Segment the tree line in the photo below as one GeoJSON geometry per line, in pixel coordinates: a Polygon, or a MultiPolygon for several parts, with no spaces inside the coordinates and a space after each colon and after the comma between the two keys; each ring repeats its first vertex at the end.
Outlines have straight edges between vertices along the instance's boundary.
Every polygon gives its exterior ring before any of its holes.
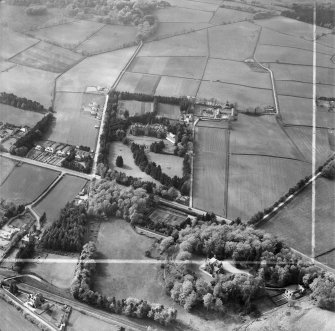
{"type": "MultiPolygon", "coordinates": [[[[24,97],[19,97],[12,93],[1,92],[0,95],[0,103],[9,105],[20,109],[33,111],[40,112],[46,112],[47,110],[43,105],[36,101],[31,100],[24,97]]],[[[49,107],[48,111],[52,112],[52,107],[49,107]]]]}

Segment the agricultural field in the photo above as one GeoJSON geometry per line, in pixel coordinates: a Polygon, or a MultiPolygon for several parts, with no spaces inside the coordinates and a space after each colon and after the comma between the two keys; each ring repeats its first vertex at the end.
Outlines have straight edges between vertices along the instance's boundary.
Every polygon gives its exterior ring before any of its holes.
{"type": "Polygon", "coordinates": [[[232,102],[235,101],[237,102],[237,109],[242,110],[249,108],[263,107],[270,105],[274,105],[273,94],[271,89],[262,89],[230,84],[215,82],[206,81],[202,81],[197,95],[198,98],[205,98],[207,99],[214,98],[222,102],[226,102],[228,100],[232,102]]]}
{"type": "Polygon", "coordinates": [[[181,224],[187,217],[187,215],[172,209],[161,206],[160,207],[155,209],[149,216],[152,221],[155,222],[163,222],[164,224],[168,224],[172,226],[177,226],[181,224]]]}
{"type": "MultiPolygon", "coordinates": [[[[323,45],[333,49],[335,48],[335,36],[332,34],[330,33],[323,36],[319,39],[317,41],[317,49],[318,49],[323,46],[323,45]]],[[[331,51],[333,51],[332,49],[331,51]]]]}
{"type": "Polygon", "coordinates": [[[213,212],[219,215],[225,216],[226,182],[227,145],[228,144],[227,139],[228,139],[227,130],[218,128],[196,127],[195,130],[195,152],[193,178],[193,206],[206,211],[213,212]]]}
{"type": "Polygon", "coordinates": [[[248,20],[253,18],[255,14],[226,8],[219,8],[215,13],[211,20],[210,21],[211,24],[216,25],[233,23],[248,20]]]}
{"type": "Polygon", "coordinates": [[[196,96],[200,81],[198,80],[188,79],[184,78],[174,77],[163,76],[160,80],[156,90],[155,95],[164,96],[171,96],[175,97],[188,96],[196,96]]]}
{"type": "Polygon", "coordinates": [[[274,116],[255,116],[239,114],[237,121],[233,123],[232,129],[230,133],[230,152],[234,154],[246,154],[265,155],[290,158],[303,160],[303,157],[299,151],[291,141],[284,130],[276,120],[274,116]]]}
{"type": "Polygon", "coordinates": [[[6,71],[15,66],[16,65],[10,62],[2,61],[0,59],[0,72],[6,71]]]}
{"type": "Polygon", "coordinates": [[[40,120],[41,120],[44,115],[40,113],[34,111],[24,110],[0,103],[0,113],[1,121],[4,122],[12,124],[18,126],[23,126],[28,125],[26,126],[32,127],[40,120]]]}
{"type": "Polygon", "coordinates": [[[207,37],[207,30],[200,30],[198,31],[167,38],[162,40],[149,42],[144,44],[138,55],[139,56],[152,56],[153,54],[156,56],[208,56],[207,37]]]}
{"type": "Polygon", "coordinates": [[[111,87],[121,71],[133,54],[135,50],[135,46],[130,48],[127,48],[89,57],[79,63],[64,74],[57,80],[56,91],[78,92],[84,92],[87,86],[94,86],[111,87]]]}
{"type": "Polygon", "coordinates": [[[42,104],[47,108],[51,106],[53,97],[54,89],[54,82],[58,74],[37,69],[19,65],[14,66],[16,67],[0,73],[0,91],[9,93],[13,93],[21,97],[25,97],[32,100],[37,101],[42,104]]]}
{"type": "Polygon", "coordinates": [[[59,172],[40,167],[30,165],[30,164],[23,163],[23,164],[16,166],[14,170],[11,172],[9,177],[4,181],[0,187],[0,196],[8,201],[12,201],[17,204],[29,204],[42,194],[52,183],[56,179],[59,174],[59,172]]]}
{"type": "Polygon", "coordinates": [[[149,57],[136,57],[128,69],[128,71],[139,73],[182,77],[186,78],[201,79],[207,61],[206,57],[164,57],[160,56],[160,57],[151,56],[149,57]]]}
{"type": "Polygon", "coordinates": [[[136,29],[132,26],[118,25],[106,25],[91,37],[77,47],[76,51],[85,55],[90,54],[95,54],[113,50],[124,47],[126,45],[135,42],[136,33],[136,29]]]}
{"type": "Polygon", "coordinates": [[[109,151],[109,167],[118,171],[124,173],[128,176],[132,176],[136,178],[140,178],[144,181],[148,181],[156,183],[158,186],[160,183],[144,172],[141,171],[139,167],[135,163],[130,148],[121,142],[114,142],[110,144],[109,151]],[[116,159],[118,155],[122,156],[124,163],[123,168],[120,168],[115,165],[116,159]]]}
{"type": "Polygon", "coordinates": [[[320,256],[316,258],[317,261],[329,266],[330,267],[334,269],[335,267],[335,250],[332,250],[332,251],[324,255],[320,256]]]}
{"type": "Polygon", "coordinates": [[[0,185],[2,185],[2,184],[14,169],[16,165],[16,162],[12,161],[12,160],[5,157],[0,157],[0,170],[1,168],[0,175],[0,185]]]}
{"type": "Polygon", "coordinates": [[[80,192],[87,182],[85,179],[78,177],[69,175],[65,175],[57,184],[38,204],[33,206],[34,211],[40,216],[45,212],[47,217],[47,220],[45,226],[47,227],[59,218],[61,209],[65,207],[66,203],[72,201],[76,196],[80,192]]]}
{"type": "Polygon", "coordinates": [[[170,0],[169,2],[171,6],[193,9],[204,11],[214,12],[219,6],[220,1],[216,1],[212,2],[205,0],[207,1],[200,2],[202,1],[183,0],[170,0]]]}
{"type": "Polygon", "coordinates": [[[218,81],[233,84],[242,84],[240,85],[255,87],[267,89],[271,89],[271,81],[270,76],[268,72],[257,72],[252,70],[247,64],[234,61],[227,60],[213,59],[209,59],[206,68],[203,80],[218,81]]]}
{"type": "MultiPolygon", "coordinates": [[[[181,177],[183,176],[183,159],[184,158],[173,155],[163,154],[151,152],[147,154],[149,161],[155,162],[157,164],[161,166],[162,170],[162,172],[166,173],[168,176],[172,177],[176,176],[181,177]]],[[[168,144],[167,140],[164,144],[168,144]]]]}
{"type": "Polygon", "coordinates": [[[82,59],[82,56],[69,50],[44,42],[39,42],[39,43],[20,53],[10,60],[15,63],[48,71],[57,73],[61,73],[65,71],[74,65],[82,59]]]}
{"type": "Polygon", "coordinates": [[[169,8],[160,9],[155,12],[159,22],[172,22],[181,23],[185,22],[196,23],[208,23],[211,19],[213,15],[213,12],[193,9],[176,7],[167,7],[169,8]]]}
{"type": "MultiPolygon", "coordinates": [[[[290,246],[307,255],[311,255],[311,241],[307,238],[311,238],[312,218],[312,188],[311,185],[299,194],[296,198],[269,221],[262,225],[262,229],[278,236],[283,237],[290,246]],[[306,240],[301,240],[301,238],[306,238],[306,240]]],[[[316,256],[335,248],[334,215],[334,209],[335,189],[334,182],[320,177],[316,182],[316,204],[315,233],[316,237],[315,248],[316,256]]]]}
{"type": "Polygon", "coordinates": [[[78,255],[73,255],[71,256],[54,254],[47,253],[49,254],[39,254],[39,256],[35,258],[36,262],[28,263],[24,269],[24,272],[29,273],[34,273],[38,275],[44,279],[51,284],[57,287],[62,289],[66,289],[70,288],[73,279],[76,266],[78,258],[78,255]]]}
{"type": "Polygon", "coordinates": [[[39,29],[30,32],[30,35],[35,38],[53,43],[62,47],[69,48],[73,48],[77,46],[87,40],[91,35],[95,33],[105,25],[96,22],[88,21],[75,21],[67,23],[39,29]]]}
{"type": "Polygon", "coordinates": [[[120,101],[119,102],[119,115],[123,115],[125,110],[127,110],[128,111],[130,116],[141,115],[148,113],[153,111],[153,103],[151,102],[144,102],[133,100],[122,100],[120,101]]]}
{"type": "Polygon", "coordinates": [[[48,139],[54,141],[76,146],[77,145],[89,146],[92,150],[95,150],[98,131],[95,125],[100,125],[100,121],[99,121],[81,109],[83,94],[81,93],[77,93],[57,92],[55,100],[55,109],[56,113],[55,115],[56,119],[55,124],[52,128],[48,139]]]}
{"type": "MultiPolygon", "coordinates": [[[[284,129],[290,138],[300,151],[304,157],[307,162],[312,162],[312,128],[300,126],[288,126],[284,128],[284,129]]],[[[322,164],[330,155],[331,149],[329,142],[329,135],[327,129],[316,129],[316,159],[318,164],[322,164]]]]}
{"type": "Polygon", "coordinates": [[[259,156],[240,156],[232,155],[230,158],[229,173],[228,196],[228,217],[232,219],[239,217],[243,220],[248,220],[257,212],[269,207],[283,195],[301,179],[308,175],[312,172],[311,165],[304,162],[293,160],[273,157],[259,156]]]}
{"type": "Polygon", "coordinates": [[[160,103],[158,107],[158,115],[170,119],[175,120],[179,120],[180,114],[180,107],[177,105],[164,104],[160,103]]]}
{"type": "Polygon", "coordinates": [[[156,89],[158,82],[159,84],[160,77],[155,75],[149,75],[138,73],[126,72],[122,78],[117,86],[117,91],[126,91],[132,93],[141,93],[146,94],[153,95],[156,89]]]}
{"type": "Polygon", "coordinates": [[[229,60],[242,61],[252,57],[255,49],[258,37],[260,31],[260,27],[249,22],[241,22],[228,25],[218,26],[208,29],[210,52],[210,57],[229,60]]]}

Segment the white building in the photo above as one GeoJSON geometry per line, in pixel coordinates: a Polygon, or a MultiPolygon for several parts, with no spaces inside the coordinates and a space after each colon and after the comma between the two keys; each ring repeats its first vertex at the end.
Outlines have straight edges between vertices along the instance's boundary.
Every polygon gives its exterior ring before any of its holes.
{"type": "Polygon", "coordinates": [[[173,133],[169,132],[168,131],[166,138],[167,140],[173,144],[175,144],[176,141],[175,136],[173,133]]]}

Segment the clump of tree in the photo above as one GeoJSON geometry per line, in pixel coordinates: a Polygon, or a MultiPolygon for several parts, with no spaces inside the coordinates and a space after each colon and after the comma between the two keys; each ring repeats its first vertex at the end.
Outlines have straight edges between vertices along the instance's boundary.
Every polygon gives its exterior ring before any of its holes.
{"type": "Polygon", "coordinates": [[[153,142],[150,146],[150,151],[156,153],[162,153],[164,148],[165,148],[165,145],[163,140],[162,140],[158,142],[153,142]]]}
{"type": "MultiPolygon", "coordinates": [[[[12,106],[20,109],[33,111],[40,112],[47,112],[47,108],[46,110],[43,105],[36,101],[31,100],[24,97],[19,97],[12,93],[1,92],[0,95],[0,103],[12,106]]],[[[52,107],[51,106],[48,110],[52,112],[52,107]]]]}
{"type": "Polygon", "coordinates": [[[183,123],[175,123],[177,124],[173,124],[168,127],[168,131],[174,134],[175,134],[175,146],[174,154],[178,156],[183,157],[188,151],[192,151],[193,149],[193,134],[192,129],[185,124],[183,123]]]}
{"type": "Polygon", "coordinates": [[[335,177],[335,161],[333,160],[327,164],[323,169],[321,175],[326,178],[331,179],[333,180],[335,177]]]}
{"type": "Polygon", "coordinates": [[[2,199],[1,198],[0,203],[1,207],[5,210],[4,217],[6,218],[6,222],[9,219],[14,217],[24,212],[25,208],[25,206],[20,204],[21,205],[16,205],[15,203],[11,201],[7,202],[6,200],[2,199]]]}
{"type": "Polygon", "coordinates": [[[329,310],[335,311],[335,278],[334,274],[326,272],[328,273],[323,273],[320,277],[316,277],[310,285],[312,292],[311,297],[316,303],[318,307],[329,310]]]}
{"type": "Polygon", "coordinates": [[[46,15],[47,13],[47,7],[43,5],[30,5],[26,10],[26,14],[29,15],[46,15]]]}
{"type": "Polygon", "coordinates": [[[15,267],[17,271],[21,271],[25,263],[24,259],[27,259],[32,258],[33,255],[35,251],[35,241],[33,236],[30,236],[29,239],[30,240],[26,243],[22,243],[19,248],[18,252],[16,254],[15,258],[16,262],[15,263],[15,267]]]}
{"type": "Polygon", "coordinates": [[[59,218],[44,232],[41,242],[42,247],[49,249],[56,250],[71,252],[80,252],[85,241],[85,237],[87,225],[87,216],[85,206],[81,205],[76,206],[74,202],[70,202],[61,211],[59,218]]]}
{"type": "Polygon", "coordinates": [[[70,154],[62,161],[61,166],[65,168],[71,169],[77,171],[86,173],[90,173],[92,169],[93,163],[93,159],[91,155],[87,155],[83,158],[81,162],[84,162],[84,165],[77,161],[75,157],[76,157],[76,153],[75,149],[71,149],[73,150],[70,150],[70,154]]]}
{"type": "Polygon", "coordinates": [[[122,168],[124,164],[122,156],[118,155],[120,156],[117,156],[116,161],[116,166],[122,168]]]}

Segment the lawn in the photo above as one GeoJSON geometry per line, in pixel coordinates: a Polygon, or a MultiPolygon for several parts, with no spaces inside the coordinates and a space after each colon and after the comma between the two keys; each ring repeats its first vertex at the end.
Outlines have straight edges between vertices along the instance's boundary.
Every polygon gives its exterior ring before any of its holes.
{"type": "Polygon", "coordinates": [[[208,23],[213,15],[213,12],[194,9],[185,8],[171,7],[167,7],[169,8],[160,9],[155,12],[159,22],[176,22],[204,23],[208,23]]]}
{"type": "Polygon", "coordinates": [[[176,56],[172,57],[162,57],[164,56],[156,57],[157,56],[143,57],[136,57],[127,71],[160,75],[183,77],[186,78],[201,79],[207,61],[206,57],[180,57],[176,56]]]}
{"type": "Polygon", "coordinates": [[[135,51],[135,47],[127,48],[89,57],[84,60],[61,76],[57,81],[57,91],[80,92],[84,92],[87,86],[97,86],[108,87],[112,86],[114,82],[135,51]]]}
{"type": "Polygon", "coordinates": [[[40,120],[41,120],[44,115],[40,113],[32,111],[26,110],[24,110],[7,105],[0,103],[0,109],[1,121],[4,122],[16,125],[17,126],[23,126],[28,125],[26,126],[32,127],[40,120]]]}
{"type": "Polygon", "coordinates": [[[56,119],[55,124],[52,128],[48,139],[53,141],[60,142],[76,146],[77,145],[89,146],[92,150],[95,150],[98,131],[95,125],[100,125],[100,121],[91,116],[88,112],[85,112],[81,109],[83,100],[83,93],[77,93],[57,92],[55,100],[55,115],[56,119]]]}
{"type": "Polygon", "coordinates": [[[141,56],[202,56],[208,56],[207,37],[207,30],[201,30],[195,32],[167,38],[162,40],[145,43],[138,55],[141,56]]]}
{"type": "Polygon", "coordinates": [[[28,263],[24,269],[24,272],[29,273],[29,272],[34,273],[38,275],[51,284],[57,287],[62,289],[66,289],[70,288],[74,275],[76,266],[77,265],[78,255],[74,255],[70,256],[53,254],[43,254],[39,259],[35,258],[36,262],[28,263]],[[65,262],[70,261],[72,262],[65,262]]]}
{"type": "Polygon", "coordinates": [[[14,169],[16,164],[17,163],[8,158],[4,157],[0,157],[0,170],[1,168],[0,175],[0,185],[2,185],[2,184],[14,169]]]}
{"type": "Polygon", "coordinates": [[[161,116],[171,119],[175,120],[179,120],[180,116],[180,106],[176,105],[164,104],[160,103],[158,107],[158,115],[161,116]]]}
{"type": "MultiPolygon", "coordinates": [[[[311,251],[312,206],[312,188],[311,185],[302,192],[289,204],[273,218],[262,226],[262,229],[273,234],[283,237],[290,246],[305,254],[310,255],[311,251]]],[[[321,177],[316,182],[316,197],[315,240],[315,249],[316,255],[324,253],[331,249],[335,248],[335,230],[334,226],[335,212],[334,208],[335,190],[334,182],[321,177]]]]}
{"type": "Polygon", "coordinates": [[[157,87],[155,95],[164,96],[182,97],[183,96],[196,96],[196,95],[200,81],[198,80],[174,77],[163,76],[160,81],[157,87]]]}
{"type": "Polygon", "coordinates": [[[135,42],[136,31],[135,27],[131,26],[119,25],[105,25],[104,27],[91,37],[77,47],[75,51],[87,54],[96,54],[117,49],[123,47],[127,44],[135,42]]]}
{"type": "Polygon", "coordinates": [[[228,100],[233,103],[237,103],[237,108],[240,110],[244,110],[250,107],[254,108],[259,106],[262,107],[269,105],[274,105],[273,95],[272,90],[268,89],[263,89],[247,87],[238,85],[234,85],[223,83],[206,81],[202,81],[197,95],[198,98],[204,98],[208,99],[213,98],[217,99],[218,101],[225,102],[228,100]]]}
{"type": "Polygon", "coordinates": [[[210,21],[210,23],[211,23],[215,25],[226,24],[243,21],[253,18],[254,14],[252,13],[225,8],[218,8],[214,15],[210,21]]]}
{"type": "Polygon", "coordinates": [[[196,127],[195,132],[195,152],[193,176],[193,206],[206,211],[213,212],[219,215],[225,215],[226,181],[226,169],[227,147],[227,130],[218,128],[196,127]]]}
{"type": "MultiPolygon", "coordinates": [[[[161,166],[162,170],[162,172],[166,173],[168,176],[172,177],[176,176],[181,177],[183,176],[183,159],[184,158],[173,155],[166,154],[162,154],[150,152],[149,154],[148,152],[148,157],[149,161],[152,161],[161,166]]],[[[164,144],[168,144],[167,140],[164,144]]]]}
{"type": "Polygon", "coordinates": [[[20,97],[25,97],[32,100],[37,101],[43,105],[48,108],[52,103],[53,96],[54,90],[54,82],[58,74],[37,69],[19,65],[18,65],[13,68],[5,72],[0,72],[0,91],[9,93],[13,93],[20,97]]]}
{"type": "Polygon", "coordinates": [[[237,61],[242,61],[253,56],[253,53],[256,45],[260,27],[248,22],[241,22],[228,25],[218,26],[208,29],[210,50],[210,56],[214,58],[229,59],[237,61]]]}
{"type": "Polygon", "coordinates": [[[51,225],[54,221],[58,219],[60,214],[61,209],[67,204],[65,203],[72,201],[75,197],[82,189],[85,185],[87,181],[85,179],[81,178],[75,176],[65,175],[49,193],[36,205],[34,205],[34,210],[40,217],[45,212],[47,217],[47,221],[46,226],[51,225]]]}
{"type": "Polygon", "coordinates": [[[290,158],[297,159],[304,159],[300,152],[291,141],[283,129],[279,125],[274,116],[254,116],[239,114],[237,121],[233,123],[230,135],[230,152],[238,154],[252,154],[267,155],[290,158]]]}
{"type": "Polygon", "coordinates": [[[20,53],[10,60],[13,62],[19,64],[28,66],[33,67],[44,70],[57,73],[61,73],[65,71],[81,60],[82,56],[67,49],[62,48],[45,42],[41,42],[20,53]]]}
{"type": "Polygon", "coordinates": [[[122,100],[120,101],[119,102],[119,112],[121,108],[122,109],[122,113],[123,115],[123,110],[128,110],[130,116],[141,115],[145,114],[146,113],[152,112],[153,108],[153,103],[151,102],[144,102],[133,100],[122,100]]]}
{"type": "Polygon", "coordinates": [[[8,178],[4,181],[0,187],[0,196],[6,200],[11,201],[17,204],[29,204],[42,194],[52,183],[56,179],[59,174],[59,172],[40,167],[34,166],[24,163],[19,166],[15,167],[8,178]]]}
{"type": "Polygon", "coordinates": [[[81,43],[88,39],[92,34],[96,32],[104,26],[103,24],[91,21],[76,21],[45,28],[43,28],[30,32],[31,35],[38,39],[45,40],[63,47],[69,48],[73,48],[77,46],[81,43]]]}
{"type": "MultiPolygon", "coordinates": [[[[308,162],[312,162],[312,128],[300,126],[288,126],[284,128],[288,135],[303,155],[308,162]]],[[[329,142],[328,129],[316,129],[316,159],[319,164],[322,164],[329,156],[331,152],[331,148],[329,142]]]]}
{"type": "Polygon", "coordinates": [[[273,157],[259,156],[240,156],[232,155],[230,158],[229,173],[228,196],[228,218],[233,219],[239,217],[243,220],[248,220],[257,212],[269,207],[283,195],[300,180],[312,172],[312,168],[309,164],[299,161],[273,157]]]}
{"type": "Polygon", "coordinates": [[[260,88],[271,89],[271,81],[270,76],[268,72],[264,72],[260,73],[252,70],[247,64],[234,61],[217,59],[209,59],[204,76],[203,80],[217,81],[221,81],[226,83],[237,84],[260,88]]]}
{"type": "Polygon", "coordinates": [[[132,93],[140,93],[153,95],[156,89],[158,82],[159,84],[160,77],[155,75],[150,75],[139,73],[126,72],[122,78],[117,86],[117,91],[126,91],[132,93]]]}

